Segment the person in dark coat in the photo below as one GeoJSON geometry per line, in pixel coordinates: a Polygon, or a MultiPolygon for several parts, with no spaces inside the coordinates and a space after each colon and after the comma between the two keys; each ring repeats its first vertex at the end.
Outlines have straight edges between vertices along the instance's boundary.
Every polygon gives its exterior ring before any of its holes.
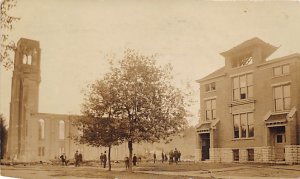
{"type": "Polygon", "coordinates": [[[103,162],[103,153],[101,153],[100,158],[100,165],[102,168],[103,162]]]}
{"type": "Polygon", "coordinates": [[[107,161],[106,150],[103,155],[103,168],[106,168],[106,163],[107,161]]]}
{"type": "Polygon", "coordinates": [[[67,166],[68,160],[67,162],[67,158],[64,152],[60,157],[62,164],[63,165],[67,166]]]}
{"type": "Polygon", "coordinates": [[[163,152],[161,153],[162,163],[164,163],[164,153],[163,152]]]}
{"type": "Polygon", "coordinates": [[[179,156],[178,150],[175,148],[174,154],[173,154],[175,159],[175,163],[178,164],[178,160],[179,156]]]}
{"type": "Polygon", "coordinates": [[[156,153],[153,154],[154,164],[156,161],[156,153]]]}
{"type": "Polygon", "coordinates": [[[132,161],[134,166],[136,166],[137,162],[137,158],[135,154],[134,153],[133,160],[132,161]]]}
{"type": "Polygon", "coordinates": [[[78,165],[79,167],[82,162],[83,162],[83,158],[81,153],[80,151],[78,156],[79,160],[79,165],[78,165]]]}
{"type": "Polygon", "coordinates": [[[173,158],[174,156],[173,151],[172,149],[169,153],[169,164],[172,164],[173,162],[173,158]]]}
{"type": "Polygon", "coordinates": [[[129,157],[125,157],[125,165],[126,171],[129,167],[129,157]]]}
{"type": "Polygon", "coordinates": [[[77,150],[76,153],[74,155],[75,163],[75,167],[78,167],[79,165],[79,155],[77,150]]]}

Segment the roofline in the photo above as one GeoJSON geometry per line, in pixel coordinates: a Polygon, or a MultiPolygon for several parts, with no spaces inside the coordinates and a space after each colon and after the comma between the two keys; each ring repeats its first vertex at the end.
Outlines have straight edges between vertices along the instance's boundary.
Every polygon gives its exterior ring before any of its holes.
{"type": "Polygon", "coordinates": [[[277,47],[264,41],[257,37],[254,37],[239,44],[230,49],[220,53],[220,55],[221,55],[226,58],[229,55],[233,54],[238,50],[240,51],[242,49],[253,46],[261,46],[263,47],[272,49],[273,52],[270,53],[272,53],[278,49],[280,47],[277,47]]]}
{"type": "Polygon", "coordinates": [[[280,57],[266,61],[265,63],[257,65],[257,67],[259,67],[267,65],[278,62],[294,58],[299,58],[300,60],[300,53],[294,53],[286,56],[280,57]]]}
{"type": "MultiPolygon", "coordinates": [[[[265,62],[265,63],[257,65],[257,67],[259,67],[267,65],[281,61],[293,58],[299,58],[300,60],[300,53],[295,53],[285,56],[273,59],[269,59],[271,60],[265,62]]],[[[202,78],[195,81],[198,83],[199,83],[213,79],[225,76],[227,74],[223,74],[221,75],[215,76],[210,78],[204,79],[202,78]]],[[[225,67],[224,65],[223,67],[225,67]]],[[[217,71],[216,69],[215,71],[217,71]]]]}
{"type": "MultiPolygon", "coordinates": [[[[195,81],[198,83],[199,83],[210,80],[212,79],[221,77],[226,76],[225,72],[224,74],[216,76],[206,79],[201,79],[195,81]]],[[[205,77],[204,76],[204,78],[205,78],[205,77]]]]}

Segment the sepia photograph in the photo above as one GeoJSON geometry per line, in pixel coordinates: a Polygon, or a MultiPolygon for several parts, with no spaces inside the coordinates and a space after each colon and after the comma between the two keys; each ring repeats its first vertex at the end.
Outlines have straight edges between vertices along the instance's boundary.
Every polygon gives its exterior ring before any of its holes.
{"type": "Polygon", "coordinates": [[[1,47],[0,72],[0,179],[131,179],[265,179],[300,178],[300,1],[256,1],[160,0],[1,0],[1,47]]]}

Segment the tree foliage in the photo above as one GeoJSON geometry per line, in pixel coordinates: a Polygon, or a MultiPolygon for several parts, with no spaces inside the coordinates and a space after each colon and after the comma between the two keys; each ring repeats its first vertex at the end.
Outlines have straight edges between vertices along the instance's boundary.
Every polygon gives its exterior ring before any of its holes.
{"type": "Polygon", "coordinates": [[[155,56],[148,56],[142,55],[133,50],[126,50],[122,59],[116,64],[111,63],[111,71],[105,75],[104,80],[99,80],[89,86],[91,90],[86,95],[85,101],[82,108],[84,116],[81,123],[83,127],[83,136],[84,142],[105,146],[109,145],[118,144],[124,141],[128,141],[129,155],[129,169],[132,170],[131,161],[132,157],[133,143],[146,142],[156,142],[162,140],[167,140],[170,136],[182,132],[186,126],[187,122],[185,118],[187,114],[185,108],[186,104],[182,91],[172,85],[172,68],[170,64],[163,67],[156,64],[155,56]],[[107,133],[111,136],[110,140],[106,135],[100,135],[105,131],[112,131],[107,133]],[[91,136],[86,136],[88,134],[91,136]]]}
{"type": "Polygon", "coordinates": [[[101,80],[97,80],[94,84],[88,85],[88,88],[85,94],[84,102],[82,106],[82,110],[83,116],[80,117],[72,123],[76,126],[79,131],[83,131],[81,135],[73,136],[74,140],[82,144],[85,144],[96,147],[103,146],[109,148],[108,155],[108,162],[109,170],[111,170],[110,153],[111,147],[114,145],[118,145],[124,141],[123,137],[125,129],[123,125],[124,124],[117,108],[118,100],[115,94],[110,90],[114,84],[112,80],[112,76],[108,74],[101,80]]]}
{"type": "Polygon", "coordinates": [[[8,69],[12,67],[13,61],[11,57],[11,53],[10,52],[14,50],[16,48],[15,44],[9,37],[9,33],[12,29],[13,31],[13,26],[16,21],[20,20],[20,18],[9,15],[9,11],[14,7],[16,6],[17,1],[15,0],[2,0],[1,3],[1,50],[0,54],[1,54],[0,62],[4,67],[8,69]]]}
{"type": "Polygon", "coordinates": [[[2,114],[0,114],[0,159],[4,159],[3,158],[5,154],[7,141],[7,136],[8,132],[5,124],[5,120],[2,114]]]}

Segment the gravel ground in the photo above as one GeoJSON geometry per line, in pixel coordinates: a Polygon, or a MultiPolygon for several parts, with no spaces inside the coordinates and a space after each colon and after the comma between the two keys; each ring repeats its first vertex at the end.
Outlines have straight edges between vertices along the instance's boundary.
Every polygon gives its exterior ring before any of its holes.
{"type": "Polygon", "coordinates": [[[160,178],[169,179],[194,179],[201,178],[199,179],[208,178],[250,178],[248,177],[257,178],[261,177],[272,178],[296,178],[300,177],[300,165],[287,165],[253,164],[226,163],[216,163],[202,162],[200,163],[185,162],[177,164],[172,165],[159,163],[154,164],[152,163],[142,163],[135,167],[133,174],[126,171],[122,163],[112,165],[112,171],[107,171],[107,169],[100,168],[98,164],[92,165],[86,162],[83,166],[75,168],[73,165],[67,166],[34,164],[24,166],[24,164],[11,166],[1,166],[1,176],[9,176],[28,179],[34,178],[35,179],[51,178],[58,179],[74,179],[90,178],[109,179],[138,179],[142,178],[149,179],[156,179],[160,178]]]}

